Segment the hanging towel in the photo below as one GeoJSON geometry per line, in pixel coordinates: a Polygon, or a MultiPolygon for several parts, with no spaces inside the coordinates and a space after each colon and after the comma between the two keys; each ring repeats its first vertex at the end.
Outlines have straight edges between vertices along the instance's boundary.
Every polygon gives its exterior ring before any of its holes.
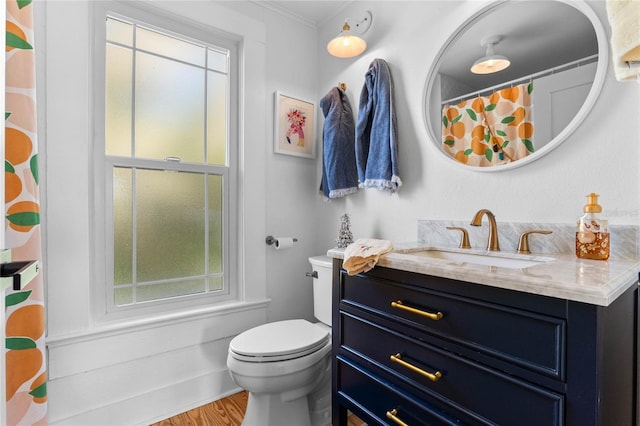
{"type": "Polygon", "coordinates": [[[352,109],[346,93],[338,87],[334,87],[321,99],[320,104],[325,120],[323,128],[323,172],[320,191],[326,199],[331,199],[343,197],[358,190],[358,179],[355,155],[355,124],[352,109]]]}
{"type": "Polygon", "coordinates": [[[391,242],[387,240],[373,239],[359,239],[345,248],[344,257],[343,268],[347,271],[350,276],[363,272],[367,272],[373,268],[377,263],[380,256],[391,251],[393,247],[391,242]]]}
{"type": "Polygon", "coordinates": [[[640,0],[607,0],[606,4],[608,17],[611,29],[611,39],[612,57],[615,75],[618,81],[630,80],[639,78],[640,70],[637,68],[630,68],[625,61],[640,61],[640,0]]]}
{"type": "Polygon", "coordinates": [[[398,171],[397,160],[397,129],[394,104],[393,103],[393,82],[388,64],[382,59],[374,59],[365,75],[365,82],[360,97],[358,117],[356,127],[356,156],[360,188],[374,188],[395,193],[402,184],[398,171]]]}

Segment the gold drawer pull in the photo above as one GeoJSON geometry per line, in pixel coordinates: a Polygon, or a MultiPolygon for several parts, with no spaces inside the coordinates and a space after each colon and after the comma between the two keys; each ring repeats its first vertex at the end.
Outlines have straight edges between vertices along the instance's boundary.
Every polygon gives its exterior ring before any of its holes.
{"type": "Polygon", "coordinates": [[[415,366],[401,359],[401,355],[402,354],[398,353],[390,356],[390,360],[399,364],[425,377],[434,382],[438,381],[442,377],[442,373],[438,371],[434,373],[430,373],[415,366]]]}
{"type": "Polygon", "coordinates": [[[423,316],[424,316],[433,320],[436,321],[440,319],[444,316],[442,312],[433,313],[424,311],[407,306],[405,306],[401,300],[391,302],[391,307],[396,308],[403,310],[423,316]]]}
{"type": "Polygon", "coordinates": [[[404,422],[397,417],[397,409],[392,409],[394,410],[388,411],[386,413],[386,417],[391,420],[397,424],[401,426],[408,426],[408,424],[404,422]]]}

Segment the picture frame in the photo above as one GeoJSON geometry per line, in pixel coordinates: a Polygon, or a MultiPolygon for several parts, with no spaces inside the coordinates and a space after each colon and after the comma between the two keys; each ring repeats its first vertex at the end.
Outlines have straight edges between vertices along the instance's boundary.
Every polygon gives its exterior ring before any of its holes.
{"type": "Polygon", "coordinates": [[[310,101],[284,94],[279,91],[275,91],[274,119],[274,153],[314,159],[316,155],[315,128],[315,105],[310,101]]]}

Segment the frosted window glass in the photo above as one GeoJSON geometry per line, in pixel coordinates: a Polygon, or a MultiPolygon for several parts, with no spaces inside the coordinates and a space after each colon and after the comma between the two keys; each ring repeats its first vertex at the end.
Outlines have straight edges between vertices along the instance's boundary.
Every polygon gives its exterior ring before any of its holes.
{"type": "Polygon", "coordinates": [[[227,144],[227,76],[213,72],[208,72],[207,100],[208,104],[207,131],[207,160],[208,164],[226,165],[226,161],[227,154],[226,150],[227,144]]]}
{"type": "Polygon", "coordinates": [[[222,277],[211,277],[209,280],[209,291],[219,291],[223,289],[223,281],[222,277]]]}
{"type": "Polygon", "coordinates": [[[130,287],[126,287],[124,288],[116,288],[114,291],[114,303],[117,305],[124,305],[133,303],[133,289],[130,287]]]}
{"type": "Polygon", "coordinates": [[[119,285],[132,283],[132,259],[133,249],[132,226],[132,173],[131,169],[115,168],[113,176],[114,227],[114,285],[119,285]]]}
{"type": "Polygon", "coordinates": [[[214,46],[149,28],[121,17],[107,17],[105,56],[105,154],[112,172],[112,184],[113,232],[113,281],[109,283],[115,307],[216,291],[226,298],[232,289],[227,280],[229,232],[224,226],[227,222],[229,182],[225,176],[230,172],[229,127],[231,86],[230,69],[236,64],[230,60],[233,48],[214,46]],[[180,162],[166,162],[167,157],[178,157],[180,162]]]}
{"type": "Polygon", "coordinates": [[[205,218],[204,209],[205,191],[204,178],[202,174],[148,170],[136,170],[136,192],[137,278],[138,282],[202,275],[205,273],[205,218]]]}
{"type": "Polygon", "coordinates": [[[182,161],[202,163],[204,159],[204,101],[205,103],[204,70],[188,65],[138,52],[136,56],[136,96],[135,100],[136,116],[136,141],[135,156],[139,158],[162,159],[169,157],[179,157],[182,161]]]}
{"type": "Polygon", "coordinates": [[[131,128],[132,118],[131,114],[132,102],[132,50],[112,45],[107,45],[106,52],[105,129],[105,150],[107,155],[131,156],[131,128]]]}
{"type": "Polygon", "coordinates": [[[127,46],[132,46],[133,36],[133,24],[127,23],[111,18],[107,18],[106,23],[106,39],[109,41],[126,45],[127,46]]]}
{"type": "Polygon", "coordinates": [[[210,49],[208,49],[207,69],[214,70],[226,74],[228,71],[228,56],[229,56],[227,51],[221,51],[210,49]]]}
{"type": "Polygon", "coordinates": [[[210,175],[208,179],[209,223],[209,273],[223,273],[223,235],[222,231],[223,217],[223,180],[222,176],[210,175]]]}
{"type": "Polygon", "coordinates": [[[136,43],[138,48],[164,56],[173,58],[196,65],[203,67],[205,66],[206,48],[174,37],[146,29],[138,27],[136,29],[136,43]]]}
{"type": "Polygon", "coordinates": [[[201,293],[205,292],[205,279],[198,279],[196,280],[192,280],[169,283],[165,283],[140,286],[137,287],[137,301],[147,301],[179,296],[201,293]]]}

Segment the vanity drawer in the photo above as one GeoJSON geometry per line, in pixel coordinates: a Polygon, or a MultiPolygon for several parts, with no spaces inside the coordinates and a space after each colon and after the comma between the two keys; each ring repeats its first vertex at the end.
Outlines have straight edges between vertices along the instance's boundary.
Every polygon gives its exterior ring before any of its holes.
{"type": "Polygon", "coordinates": [[[357,365],[344,358],[338,357],[336,365],[338,374],[341,379],[341,386],[338,392],[339,398],[353,411],[362,416],[360,411],[380,424],[396,425],[397,423],[387,417],[387,412],[391,412],[400,420],[409,425],[448,426],[467,424],[461,422],[456,418],[447,414],[431,408],[408,394],[404,393],[357,365]]]}
{"type": "Polygon", "coordinates": [[[341,348],[350,356],[355,356],[356,362],[363,365],[373,364],[394,377],[392,381],[396,383],[405,383],[404,387],[410,387],[423,397],[439,400],[443,404],[449,404],[466,413],[471,417],[481,419],[489,424],[512,425],[559,425],[563,423],[564,403],[563,396],[471,361],[431,345],[408,337],[356,316],[342,313],[342,337],[341,348]]]}
{"type": "Polygon", "coordinates": [[[508,362],[555,379],[565,380],[564,358],[566,342],[566,323],[564,319],[460,296],[405,283],[396,283],[368,276],[349,276],[343,272],[340,299],[340,304],[356,307],[407,325],[414,330],[413,335],[421,340],[426,333],[451,340],[470,349],[508,362]],[[442,313],[442,318],[435,320],[419,313],[426,312],[431,314],[442,313]]]}

